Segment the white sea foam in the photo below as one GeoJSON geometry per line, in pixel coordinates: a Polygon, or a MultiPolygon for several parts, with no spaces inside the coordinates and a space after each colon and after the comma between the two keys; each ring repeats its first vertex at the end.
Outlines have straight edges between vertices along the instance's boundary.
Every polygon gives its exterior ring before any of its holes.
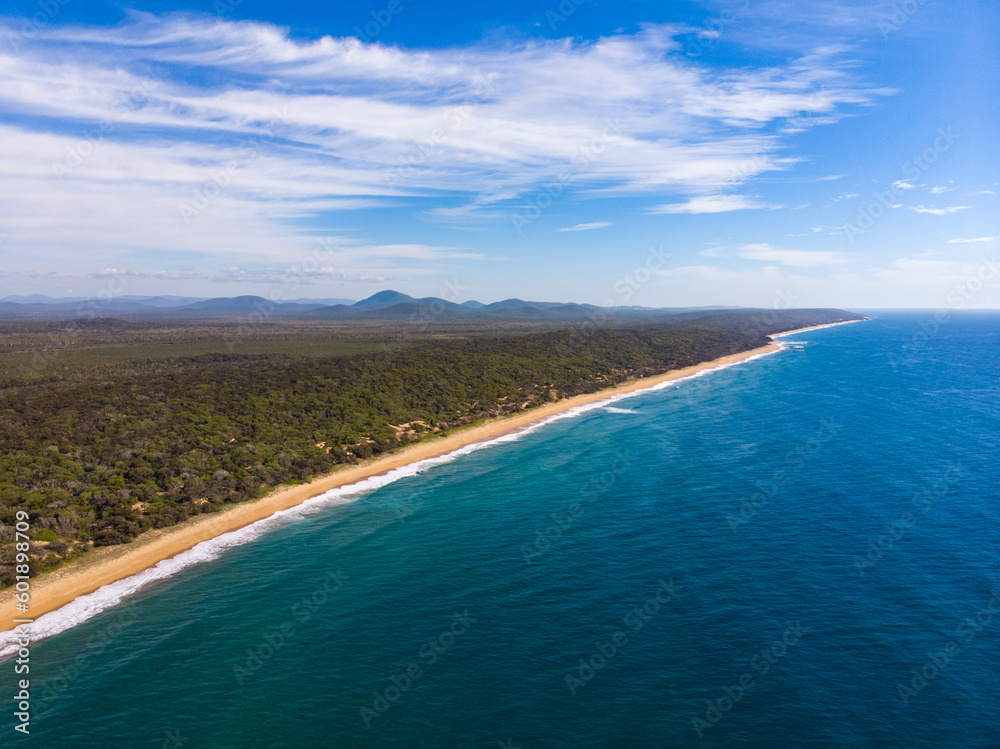
{"type": "MultiPolygon", "coordinates": [[[[153,582],[167,578],[191,566],[218,558],[226,549],[250,543],[265,533],[333,505],[351,502],[394,482],[417,474],[482,449],[515,441],[549,424],[603,408],[614,412],[635,413],[629,409],[613,408],[612,403],[677,386],[687,381],[767,356],[781,349],[773,349],[738,361],[718,365],[687,376],[663,382],[627,393],[621,393],[563,411],[496,438],[469,444],[446,454],[418,461],[352,484],[332,489],[291,508],[281,511],[238,530],[219,535],[137,574],[107,585],[35,620],[31,625],[31,640],[36,641],[62,632],[85,621],[118,604],[125,598],[153,582]]],[[[16,631],[0,632],[0,659],[18,651],[16,631]]]]}
{"type": "Polygon", "coordinates": [[[638,413],[633,409],[618,408],[612,406],[608,406],[603,409],[608,413],[627,414],[633,414],[638,413]]]}

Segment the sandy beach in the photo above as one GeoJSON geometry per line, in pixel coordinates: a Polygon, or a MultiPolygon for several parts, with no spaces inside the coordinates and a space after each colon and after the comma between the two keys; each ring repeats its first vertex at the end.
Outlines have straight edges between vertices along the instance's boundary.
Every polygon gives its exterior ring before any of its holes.
{"type": "Polygon", "coordinates": [[[772,334],[772,338],[780,337],[832,327],[858,322],[861,322],[865,320],[851,320],[849,321],[839,322],[819,325],[802,328],[784,332],[785,333],[772,334]]]}
{"type": "MultiPolygon", "coordinates": [[[[134,575],[205,541],[271,516],[276,512],[295,506],[337,487],[348,485],[408,464],[449,453],[473,443],[493,439],[569,409],[688,376],[707,369],[781,350],[776,342],[763,347],[655,376],[631,381],[598,392],[571,397],[517,414],[458,430],[446,436],[412,445],[387,455],[342,468],[305,484],[278,487],[260,499],[235,505],[221,512],[194,518],[169,528],[146,532],[128,545],[98,548],[54,571],[32,579],[30,609],[28,615],[15,613],[13,588],[0,592],[0,609],[5,613],[0,623],[0,632],[15,628],[14,616],[26,616],[35,619],[103,586],[134,575]]],[[[815,329],[805,328],[780,335],[815,329]]]]}

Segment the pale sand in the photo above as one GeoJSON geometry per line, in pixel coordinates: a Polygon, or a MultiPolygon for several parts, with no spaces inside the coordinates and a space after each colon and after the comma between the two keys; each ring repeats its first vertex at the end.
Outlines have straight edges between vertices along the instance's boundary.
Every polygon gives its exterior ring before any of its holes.
{"type": "MultiPolygon", "coordinates": [[[[760,348],[724,357],[698,365],[628,382],[598,392],[571,397],[518,414],[493,420],[458,430],[447,436],[408,446],[390,454],[339,469],[306,484],[278,487],[262,498],[238,504],[217,513],[190,519],[175,526],[145,533],[126,545],[93,549],[82,558],[31,580],[30,612],[22,615],[35,619],[103,586],[136,574],[205,541],[246,526],[340,486],[349,485],[411,463],[449,453],[473,443],[492,439],[527,426],[568,409],[688,376],[721,365],[780,350],[779,344],[773,343],[760,348]]],[[[14,589],[0,591],[0,611],[14,612],[14,589]]],[[[17,614],[12,613],[0,620],[0,632],[16,627],[12,620],[17,614]]]]}
{"type": "Polygon", "coordinates": [[[780,337],[797,334],[803,332],[816,330],[853,323],[867,320],[868,318],[846,321],[819,325],[802,328],[789,331],[783,333],[773,334],[772,338],[780,337]]]}

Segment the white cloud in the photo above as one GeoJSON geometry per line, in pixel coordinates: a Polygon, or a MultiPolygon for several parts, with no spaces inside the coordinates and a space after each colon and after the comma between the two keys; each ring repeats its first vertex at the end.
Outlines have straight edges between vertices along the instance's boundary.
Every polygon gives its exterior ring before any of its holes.
{"type": "Polygon", "coordinates": [[[899,180],[892,183],[893,186],[899,189],[904,190],[910,190],[915,188],[915,185],[908,181],[903,180],[899,180]]]}
{"type": "MultiPolygon", "coordinates": [[[[822,274],[806,274],[796,269],[772,265],[755,265],[739,269],[702,265],[662,269],[654,272],[656,280],[650,284],[657,300],[667,299],[674,306],[714,304],[754,306],[764,308],[780,308],[790,305],[863,309],[881,306],[945,309],[953,304],[949,299],[958,284],[966,284],[982,270],[982,265],[900,258],[856,273],[832,267],[822,274]]],[[[969,307],[989,309],[1000,307],[1000,288],[987,284],[970,302],[969,307]]]]}
{"type": "Polygon", "coordinates": [[[751,260],[767,262],[775,262],[782,265],[803,268],[836,265],[848,263],[849,259],[841,253],[824,251],[786,250],[772,248],[768,243],[745,245],[738,253],[739,257],[751,260]]]}
{"type": "Polygon", "coordinates": [[[922,273],[928,276],[932,276],[935,274],[945,274],[950,272],[955,268],[954,264],[948,261],[938,260],[930,260],[907,258],[900,258],[893,262],[893,268],[904,271],[914,271],[922,273]]]}
{"type": "Polygon", "coordinates": [[[911,210],[920,213],[936,215],[947,215],[966,210],[968,210],[969,206],[954,206],[942,208],[919,206],[911,206],[911,210]]]}
{"type": "Polygon", "coordinates": [[[332,281],[345,281],[359,283],[383,282],[389,279],[379,276],[361,276],[344,273],[332,267],[310,269],[308,273],[303,273],[300,268],[243,268],[239,266],[232,266],[212,271],[169,271],[163,270],[149,271],[120,268],[106,268],[88,275],[88,278],[124,280],[136,279],[166,281],[206,281],[214,283],[265,284],[280,285],[309,286],[328,283],[332,281]]]}
{"type": "Polygon", "coordinates": [[[100,279],[137,278],[178,281],[193,280],[201,278],[201,274],[195,271],[167,271],[163,270],[149,271],[138,271],[121,268],[106,268],[89,274],[89,278],[100,279]]]}
{"type": "Polygon", "coordinates": [[[983,243],[993,242],[996,238],[992,237],[982,237],[980,238],[956,238],[948,240],[948,244],[960,244],[983,243]]]}
{"type": "MultiPolygon", "coordinates": [[[[441,49],[411,50],[345,38],[299,39],[272,25],[211,17],[131,13],[129,22],[110,28],[51,25],[39,28],[31,44],[0,52],[0,109],[8,118],[0,128],[0,199],[6,208],[6,246],[23,266],[43,248],[50,261],[82,268],[127,267],[125,252],[169,249],[227,255],[250,267],[255,261],[296,262],[312,245],[301,225],[336,211],[401,204],[408,200],[460,194],[466,208],[420,207],[442,220],[503,220],[508,214],[496,208],[557,181],[563,194],[601,190],[630,195],[677,194],[688,200],[662,207],[661,213],[703,213],[767,207],[748,197],[713,194],[794,164],[773,124],[815,115],[814,124],[837,117],[845,105],[869,103],[886,92],[859,84],[837,50],[821,50],[763,69],[707,67],[679,54],[673,26],[648,25],[638,32],[585,41],[567,39],[475,44],[441,49]],[[219,194],[185,221],[178,211],[211,191],[219,194]]],[[[464,257],[452,250],[396,257],[421,262],[464,257]]],[[[372,248],[373,261],[394,259],[372,248]]],[[[368,267],[351,272],[379,275],[368,267]]]]}
{"type": "Polygon", "coordinates": [[[693,198],[686,202],[660,205],[650,209],[650,213],[663,214],[675,214],[688,213],[693,214],[726,212],[739,210],[768,208],[767,205],[748,197],[739,195],[708,195],[693,198]]]}
{"type": "Polygon", "coordinates": [[[946,186],[936,186],[931,188],[930,192],[935,195],[942,194],[951,190],[954,189],[946,186]]]}
{"type": "Polygon", "coordinates": [[[603,221],[601,222],[582,223],[571,227],[558,228],[556,231],[561,232],[566,232],[585,231],[609,227],[614,225],[613,222],[603,221]]]}

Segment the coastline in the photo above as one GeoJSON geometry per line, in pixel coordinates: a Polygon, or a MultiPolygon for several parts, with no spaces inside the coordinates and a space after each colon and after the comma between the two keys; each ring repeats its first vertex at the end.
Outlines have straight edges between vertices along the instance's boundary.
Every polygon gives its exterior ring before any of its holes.
{"type": "MultiPolygon", "coordinates": [[[[29,614],[15,614],[14,588],[0,592],[0,609],[10,614],[0,617],[0,633],[12,630],[18,625],[12,620],[19,615],[35,620],[107,585],[135,576],[204,542],[243,528],[295,507],[334,489],[349,486],[415,463],[443,456],[475,444],[493,441],[501,437],[527,429],[566,411],[691,376],[701,372],[783,350],[777,341],[762,347],[649,377],[630,381],[597,392],[570,397],[523,412],[460,429],[446,436],[408,446],[392,453],[342,468],[304,484],[278,486],[259,499],[238,504],[217,513],[190,519],[170,528],[148,531],[127,545],[99,548],[55,570],[32,579],[29,614]]],[[[774,334],[772,338],[856,321],[805,328],[774,334]]]]}
{"type": "Polygon", "coordinates": [[[770,336],[772,339],[805,332],[854,323],[866,321],[869,318],[861,318],[863,319],[844,321],[840,322],[817,325],[774,334],[770,336]]]}

